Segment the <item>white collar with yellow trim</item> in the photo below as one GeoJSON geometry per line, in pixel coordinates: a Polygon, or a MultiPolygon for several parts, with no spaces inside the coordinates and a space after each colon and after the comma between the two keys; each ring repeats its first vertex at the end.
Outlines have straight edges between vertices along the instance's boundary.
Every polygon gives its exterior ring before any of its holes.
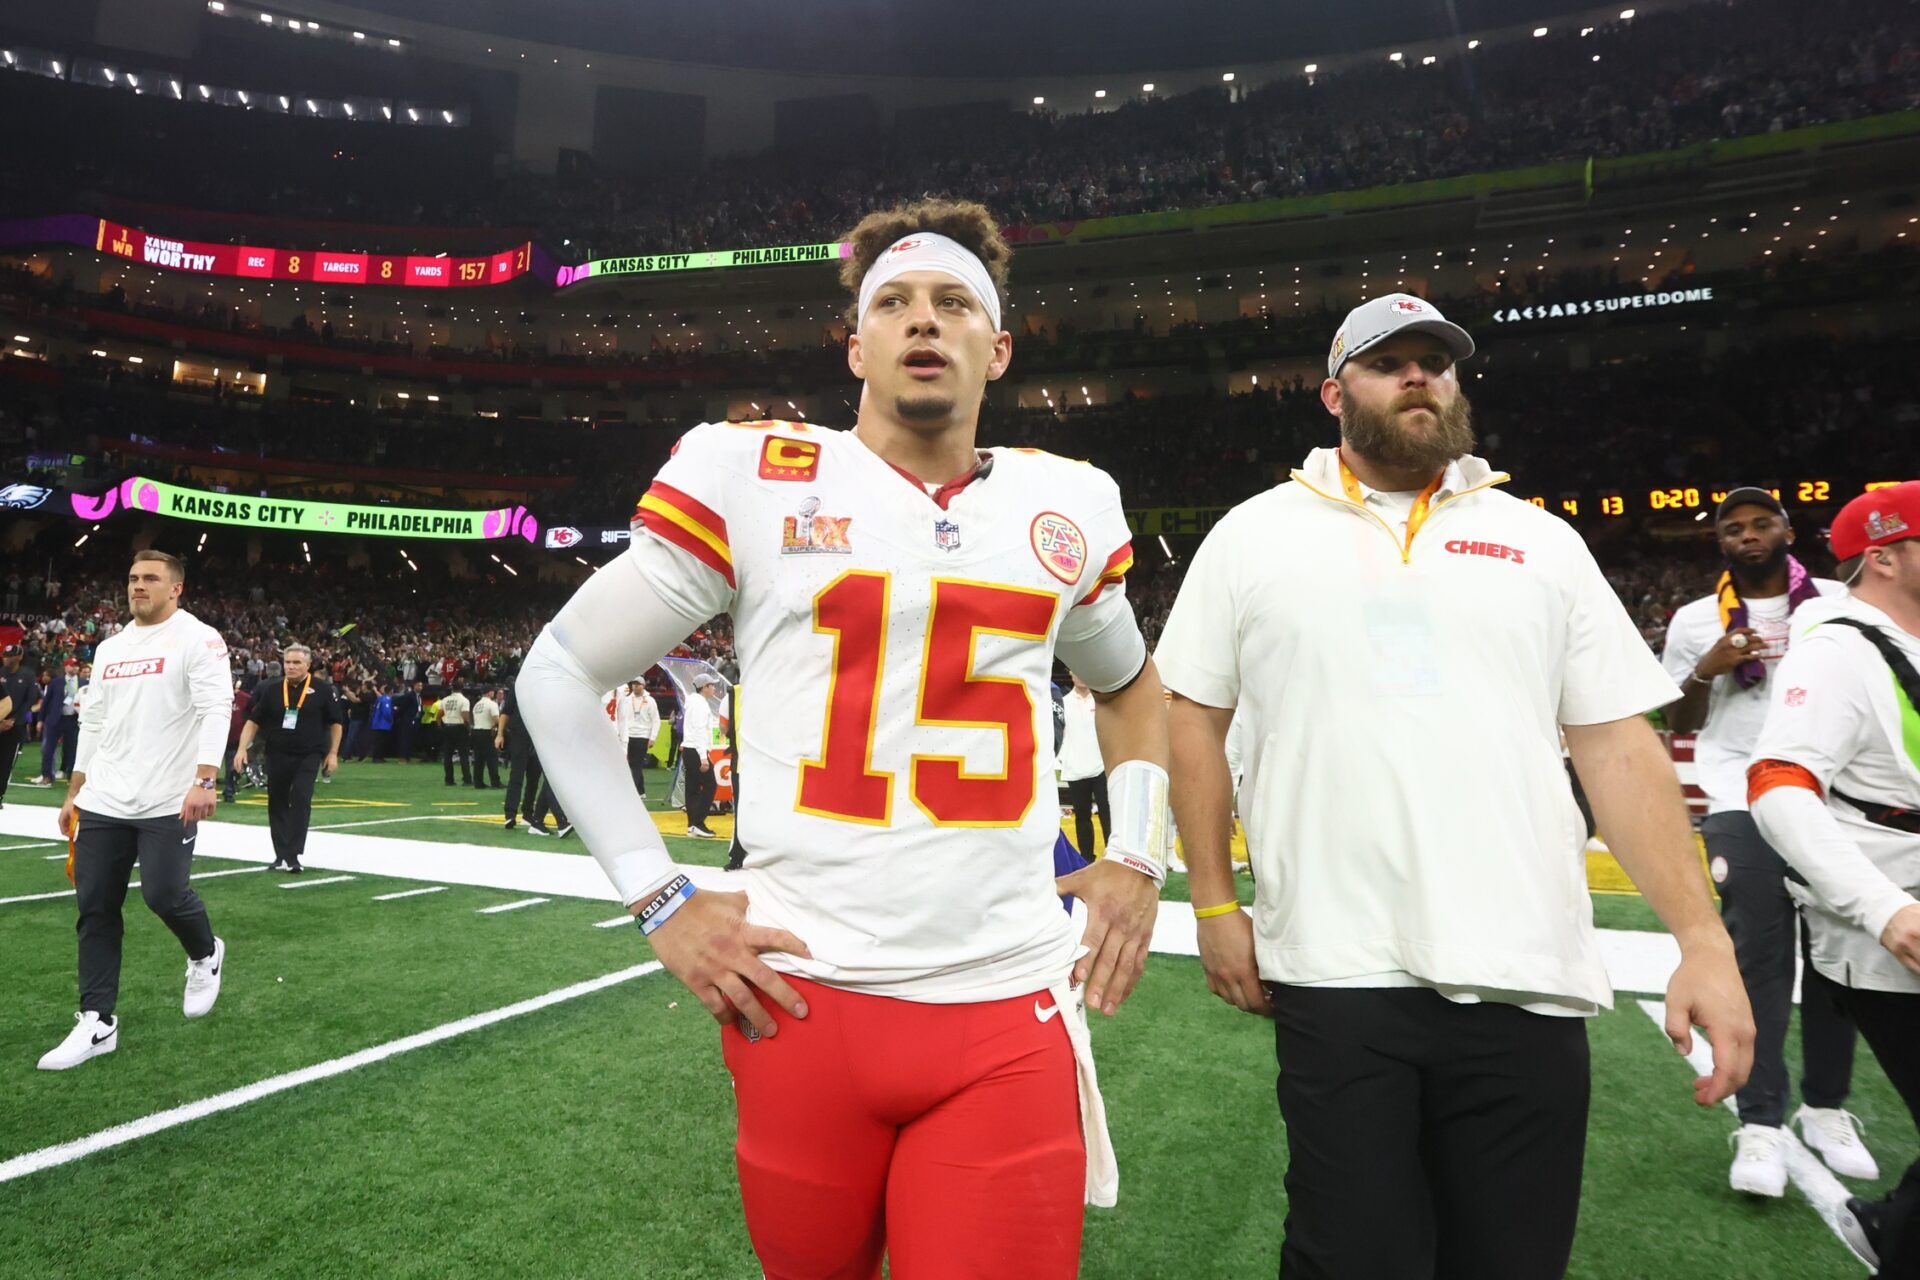
{"type": "MultiPolygon", "coordinates": [[[[1506,474],[1495,470],[1484,460],[1471,455],[1464,455],[1448,464],[1432,500],[1436,502],[1469,490],[1509,479],[1506,474]]],[[[1292,475],[1322,493],[1341,495],[1343,488],[1340,473],[1340,452],[1337,446],[1313,449],[1292,475]]]]}

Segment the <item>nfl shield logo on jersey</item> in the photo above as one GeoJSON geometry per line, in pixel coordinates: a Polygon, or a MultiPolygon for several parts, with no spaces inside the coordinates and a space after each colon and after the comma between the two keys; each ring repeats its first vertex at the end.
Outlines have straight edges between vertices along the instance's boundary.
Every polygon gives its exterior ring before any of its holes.
{"type": "Polygon", "coordinates": [[[935,544],[941,550],[950,552],[960,548],[960,527],[954,522],[943,518],[936,520],[933,527],[935,544]]]}

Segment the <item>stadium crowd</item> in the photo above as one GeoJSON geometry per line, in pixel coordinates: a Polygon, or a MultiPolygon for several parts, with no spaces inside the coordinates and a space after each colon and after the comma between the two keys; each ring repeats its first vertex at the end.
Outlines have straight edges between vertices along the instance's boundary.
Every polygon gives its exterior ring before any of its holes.
{"type": "Polygon", "coordinates": [[[1006,225],[1040,223],[1354,189],[1571,159],[1634,154],[1912,108],[1920,101],[1920,48],[1905,0],[1842,0],[1814,7],[1778,0],[1706,0],[1577,33],[1566,27],[1543,39],[1496,44],[1428,66],[1386,62],[1265,85],[1132,99],[1107,112],[920,111],[875,140],[853,137],[839,154],[776,153],[714,160],[696,171],[631,179],[587,170],[556,177],[381,166],[358,184],[349,165],[317,182],[310,168],[266,146],[215,176],[190,161],[202,151],[201,122],[153,120],[99,148],[69,149],[50,167],[21,152],[19,181],[0,185],[8,211],[44,215],[55,201],[124,198],[378,224],[534,228],[545,242],[585,256],[819,242],[837,235],[868,211],[927,192],[953,192],[984,200],[1006,225]]]}
{"type": "Polygon", "coordinates": [[[1572,35],[1484,48],[1473,60],[1422,67],[1390,63],[1278,83],[1238,96],[1223,89],[1126,104],[1110,113],[965,114],[895,132],[876,153],[836,166],[803,155],[727,161],[674,183],[510,184],[506,220],[535,223],[600,253],[818,242],[836,235],[868,211],[928,192],[965,192],[984,201],[1006,224],[1038,223],[1355,189],[1585,157],[1626,155],[1909,108],[1920,102],[1920,46],[1900,0],[1848,0],[1822,7],[1710,1],[1572,35]]]}
{"type": "MultiPolygon", "coordinates": [[[[534,638],[572,589],[499,573],[470,581],[429,573],[383,573],[361,560],[309,563],[300,557],[246,563],[221,555],[187,556],[191,574],[183,607],[227,638],[236,688],[281,679],[283,650],[298,642],[311,648],[315,673],[336,683],[349,703],[349,722],[367,719],[377,698],[416,689],[424,710],[450,690],[501,688],[511,681],[534,638]]],[[[119,551],[69,549],[32,560],[17,556],[0,579],[0,644],[21,643],[25,670],[48,677],[91,662],[100,643],[128,624],[123,570],[110,567],[119,551]]],[[[676,653],[710,660],[729,678],[737,678],[729,620],[720,617],[692,636],[676,653]]],[[[351,758],[364,758],[374,739],[355,734],[345,750],[351,758]]],[[[656,675],[655,693],[672,705],[672,685],[656,675]]]]}
{"type": "MultiPolygon", "coordinates": [[[[1732,349],[1703,365],[1698,350],[1686,348],[1576,370],[1490,360],[1488,369],[1467,371],[1483,455],[1514,476],[1515,490],[1545,496],[1681,484],[1726,485],[1745,480],[1861,476],[1913,451],[1920,440],[1920,375],[1904,342],[1800,337],[1732,349]]],[[[115,394],[80,386],[53,397],[0,397],[0,467],[8,478],[27,478],[30,460],[80,464],[75,482],[98,488],[132,473],[207,487],[263,487],[288,498],[310,494],[422,503],[419,493],[437,475],[456,472],[571,478],[571,485],[528,496],[544,524],[622,525],[684,424],[593,428],[577,424],[388,421],[340,408],[288,407],[270,413],[115,394]],[[249,459],[335,460],[366,466],[367,476],[295,481],[249,459]],[[220,463],[172,460],[174,448],[195,449],[220,463]]],[[[1225,507],[1275,483],[1311,448],[1333,442],[1336,432],[1312,382],[1299,377],[1245,394],[1134,396],[1103,404],[1031,409],[989,406],[980,428],[982,444],[1035,447],[1093,461],[1113,474],[1132,507],[1225,507]]]]}

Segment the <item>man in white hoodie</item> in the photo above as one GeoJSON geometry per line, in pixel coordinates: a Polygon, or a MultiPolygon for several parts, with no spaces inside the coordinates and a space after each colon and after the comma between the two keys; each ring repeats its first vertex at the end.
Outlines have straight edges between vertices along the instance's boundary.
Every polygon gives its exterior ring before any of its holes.
{"type": "Polygon", "coordinates": [[[616,700],[616,720],[635,790],[645,798],[645,766],[661,728],[661,720],[658,705],[641,680],[635,680],[613,695],[616,700]]]}
{"type": "Polygon", "coordinates": [[[219,633],[179,607],[185,572],[176,557],[149,549],[135,554],[127,582],[134,623],[101,643],[95,657],[96,680],[83,709],[77,756],[58,824],[70,842],[68,872],[77,889],[80,1008],[74,1029],[38,1062],[42,1070],[64,1070],[117,1048],[119,1021],[115,1014],[124,928],[121,909],[136,862],[140,866],[142,897],[179,939],[188,957],[183,1012],[190,1019],[209,1013],[220,991],[225,945],[212,931],[204,903],[188,884],[198,823],[214,812],[231,711],[227,645],[219,633]]]}

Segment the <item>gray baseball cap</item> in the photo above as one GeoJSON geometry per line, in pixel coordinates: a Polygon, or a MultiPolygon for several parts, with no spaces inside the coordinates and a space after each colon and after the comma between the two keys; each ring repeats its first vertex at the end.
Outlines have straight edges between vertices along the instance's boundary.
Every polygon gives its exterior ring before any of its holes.
{"type": "Polygon", "coordinates": [[[1474,343],[1465,330],[1449,321],[1430,303],[1406,293],[1393,293],[1369,300],[1352,310],[1336,334],[1328,357],[1328,377],[1336,377],[1343,363],[1391,336],[1407,331],[1433,334],[1444,342],[1457,362],[1471,357],[1475,351],[1474,343]]]}

